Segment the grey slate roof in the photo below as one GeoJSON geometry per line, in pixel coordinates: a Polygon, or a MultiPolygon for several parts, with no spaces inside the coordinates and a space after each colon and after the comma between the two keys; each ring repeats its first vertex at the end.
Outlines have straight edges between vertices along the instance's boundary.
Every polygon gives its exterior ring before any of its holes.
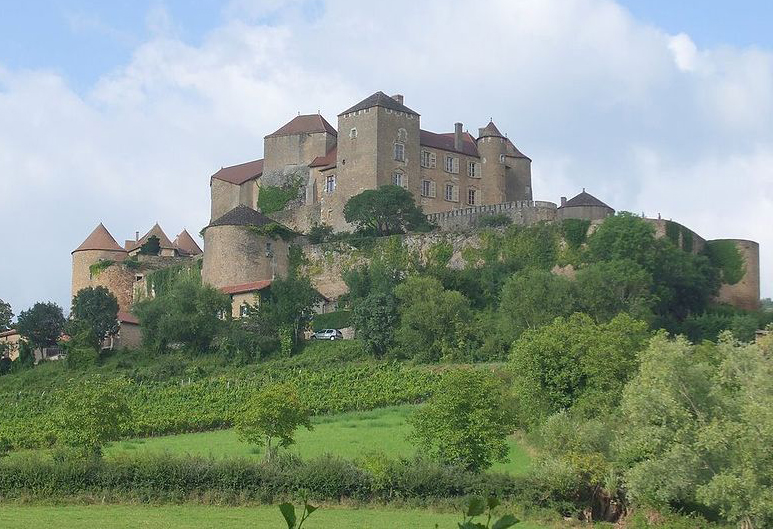
{"type": "Polygon", "coordinates": [[[603,207],[613,209],[605,203],[588,193],[583,189],[583,191],[577,195],[566,202],[562,207],[573,207],[592,206],[603,207]]]}
{"type": "Polygon", "coordinates": [[[378,91],[350,108],[340,113],[339,115],[345,114],[374,107],[381,107],[393,110],[394,111],[399,111],[417,115],[419,114],[380,91],[378,91]]]}
{"type": "Polygon", "coordinates": [[[211,221],[207,227],[220,226],[261,226],[277,222],[263,214],[245,205],[239,205],[215,220],[211,221]]]}
{"type": "Polygon", "coordinates": [[[502,134],[493,122],[494,121],[490,121],[480,132],[480,137],[504,137],[502,134]]]}

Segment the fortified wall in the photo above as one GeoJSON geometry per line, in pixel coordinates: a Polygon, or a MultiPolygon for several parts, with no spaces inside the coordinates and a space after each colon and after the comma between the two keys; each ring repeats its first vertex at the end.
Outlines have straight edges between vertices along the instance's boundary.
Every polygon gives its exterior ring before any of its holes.
{"type": "Polygon", "coordinates": [[[515,201],[499,204],[477,206],[436,213],[427,215],[428,221],[438,226],[441,230],[448,231],[473,229],[479,226],[481,219],[496,215],[503,215],[509,218],[513,224],[522,225],[528,225],[537,223],[541,221],[554,221],[557,217],[557,205],[551,202],[543,201],[515,201]]]}

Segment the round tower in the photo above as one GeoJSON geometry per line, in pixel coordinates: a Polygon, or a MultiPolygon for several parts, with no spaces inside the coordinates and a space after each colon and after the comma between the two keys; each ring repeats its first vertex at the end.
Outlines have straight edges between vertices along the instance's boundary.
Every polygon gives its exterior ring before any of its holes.
{"type": "Polygon", "coordinates": [[[131,275],[116,264],[122,262],[127,256],[126,250],[121,248],[101,222],[79,247],[72,251],[72,274],[71,293],[73,297],[82,289],[87,287],[104,286],[116,296],[121,310],[128,310],[131,306],[132,279],[131,275]]]}
{"type": "Polygon", "coordinates": [[[239,285],[286,276],[289,265],[289,244],[280,238],[274,239],[262,234],[251,228],[259,228],[276,222],[262,214],[244,205],[240,205],[210,223],[204,230],[204,254],[202,266],[202,280],[213,287],[220,288],[239,285]]]}
{"type": "Polygon", "coordinates": [[[735,307],[747,310],[758,310],[760,306],[760,279],[759,256],[759,244],[754,241],[738,239],[724,239],[722,240],[707,241],[707,244],[720,241],[732,242],[742,257],[744,262],[745,274],[739,281],[733,284],[722,284],[716,301],[729,304],[735,307]]]}
{"type": "Polygon", "coordinates": [[[482,164],[482,175],[481,184],[484,204],[499,204],[506,201],[506,140],[491,120],[487,126],[479,129],[479,136],[477,140],[477,145],[482,164]]]}

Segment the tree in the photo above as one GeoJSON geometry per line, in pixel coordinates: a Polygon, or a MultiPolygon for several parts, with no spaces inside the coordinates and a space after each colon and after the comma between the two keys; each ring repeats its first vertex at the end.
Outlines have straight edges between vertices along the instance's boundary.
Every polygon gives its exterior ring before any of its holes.
{"type": "Polygon", "coordinates": [[[653,226],[642,219],[628,212],[620,212],[613,216],[606,218],[588,238],[587,245],[587,253],[590,262],[631,259],[646,270],[653,270],[654,266],[656,247],[655,231],[653,226]]]}
{"type": "Polygon", "coordinates": [[[507,436],[514,430],[515,418],[511,401],[503,384],[488,372],[473,370],[455,370],[447,373],[441,381],[437,390],[427,403],[418,409],[408,420],[414,429],[410,437],[423,449],[444,464],[455,464],[476,471],[488,468],[495,460],[506,461],[508,452],[507,436]]]}
{"type": "Polygon", "coordinates": [[[174,281],[167,291],[153,298],[140,301],[133,310],[139,319],[145,345],[159,353],[166,353],[172,344],[179,344],[191,352],[204,352],[208,350],[214,338],[225,324],[220,316],[231,312],[230,302],[227,296],[209,285],[204,285],[192,278],[181,278],[174,281]]]}
{"type": "Polygon", "coordinates": [[[394,333],[399,321],[398,310],[398,303],[394,295],[390,293],[377,292],[371,294],[356,304],[353,313],[353,318],[357,339],[362,341],[368,351],[378,358],[384,356],[394,342],[394,333]]]}
{"type": "Polygon", "coordinates": [[[77,322],[82,322],[90,327],[100,344],[108,336],[115,335],[119,329],[117,316],[119,308],[117,298],[106,288],[102,286],[87,287],[79,291],[73,299],[70,317],[77,322]]]}
{"type": "Polygon", "coordinates": [[[406,189],[400,186],[392,185],[384,185],[377,189],[364,191],[350,198],[345,205],[343,210],[345,221],[354,224],[359,232],[379,236],[398,234],[424,228],[428,225],[420,206],[417,206],[413,195],[406,189]]]}
{"type": "Polygon", "coordinates": [[[119,379],[105,380],[97,375],[60,392],[59,401],[59,412],[55,416],[57,431],[57,440],[66,447],[74,450],[80,455],[100,455],[102,446],[108,441],[116,439],[121,435],[131,416],[129,408],[124,396],[127,382],[119,379]]]}
{"type": "Polygon", "coordinates": [[[313,313],[314,306],[321,300],[319,293],[313,287],[308,277],[297,275],[292,273],[286,278],[277,278],[272,283],[268,295],[263,301],[258,310],[266,314],[276,329],[288,329],[291,335],[293,344],[297,344],[301,337],[307,322],[313,313]]]}
{"type": "Polygon", "coordinates": [[[40,348],[53,346],[61,336],[65,325],[65,320],[62,309],[56,304],[52,302],[38,302],[31,308],[20,313],[17,320],[16,328],[20,335],[29,341],[34,348],[40,348]]]}
{"type": "Polygon", "coordinates": [[[552,321],[557,317],[571,314],[574,309],[574,299],[571,281],[564,277],[556,275],[544,270],[530,269],[512,275],[505,283],[501,292],[501,300],[499,306],[499,315],[500,319],[499,330],[509,348],[513,341],[519,337],[525,330],[542,326],[552,321]]]}
{"type": "Polygon", "coordinates": [[[652,275],[631,259],[598,262],[588,265],[577,271],[575,285],[578,307],[581,311],[593,316],[597,321],[608,321],[622,311],[636,318],[646,321],[652,320],[652,308],[656,301],[652,293],[653,285],[652,275]]]}
{"type": "Polygon", "coordinates": [[[158,237],[152,234],[147,240],[140,248],[139,253],[142,255],[158,255],[160,251],[160,241],[158,237]]]}
{"type": "Polygon", "coordinates": [[[271,459],[279,447],[288,447],[294,443],[294,434],[298,427],[304,427],[311,431],[310,412],[302,403],[295,386],[289,383],[273,383],[263,387],[249,399],[243,412],[236,418],[234,426],[240,439],[249,443],[259,446],[266,446],[266,459],[271,459]]]}
{"type": "Polygon", "coordinates": [[[617,460],[625,469],[625,484],[630,500],[638,505],[687,509],[700,507],[718,510],[727,520],[747,529],[769,527],[773,522],[773,505],[770,494],[773,472],[773,389],[769,381],[773,378],[773,342],[762,340],[762,344],[740,344],[725,332],[717,345],[693,345],[683,338],[669,339],[665,333],[659,333],[642,354],[638,374],[626,385],[621,405],[621,422],[626,426],[620,429],[616,443],[617,460]]]}
{"type": "Polygon", "coordinates": [[[461,293],[444,289],[440,281],[432,277],[411,276],[395,288],[395,293],[399,303],[400,324],[396,332],[397,357],[412,358],[425,362],[436,362],[442,359],[450,359],[459,360],[469,345],[473,318],[468,301],[461,293]]]}
{"type": "Polygon", "coordinates": [[[0,299],[0,333],[11,329],[12,320],[14,315],[10,304],[0,299]]]}
{"type": "Polygon", "coordinates": [[[558,318],[548,325],[527,331],[513,344],[511,362],[520,419],[526,424],[533,426],[545,417],[561,410],[570,409],[586,417],[592,417],[611,410],[619,400],[625,383],[635,372],[637,365],[637,354],[644,346],[649,334],[647,323],[633,319],[625,314],[620,314],[607,323],[597,324],[586,314],[576,313],[568,318],[558,318]]]}

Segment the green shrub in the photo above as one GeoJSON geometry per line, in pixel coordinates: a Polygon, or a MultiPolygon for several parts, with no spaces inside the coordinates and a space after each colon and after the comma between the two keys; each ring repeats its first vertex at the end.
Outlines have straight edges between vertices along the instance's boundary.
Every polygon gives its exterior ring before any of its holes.
{"type": "Polygon", "coordinates": [[[283,210],[290,201],[297,198],[300,185],[291,185],[283,187],[267,185],[260,186],[257,204],[261,212],[265,214],[271,214],[283,210]]]}
{"type": "Polygon", "coordinates": [[[570,249],[578,249],[587,239],[587,233],[590,226],[590,221],[581,219],[565,219],[561,221],[561,232],[570,249]]]}
{"type": "Polygon", "coordinates": [[[312,320],[312,327],[315,332],[323,329],[341,329],[351,326],[352,312],[347,310],[340,310],[324,314],[315,314],[312,320]]]}

